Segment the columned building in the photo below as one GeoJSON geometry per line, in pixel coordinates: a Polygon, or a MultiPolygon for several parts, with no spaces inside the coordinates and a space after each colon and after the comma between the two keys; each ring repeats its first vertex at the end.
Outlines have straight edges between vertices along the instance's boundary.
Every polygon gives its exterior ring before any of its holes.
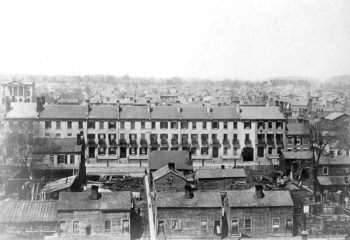
{"type": "Polygon", "coordinates": [[[0,85],[1,102],[2,105],[5,105],[6,101],[6,97],[8,97],[11,102],[32,102],[34,101],[35,91],[35,83],[25,83],[21,81],[15,80],[12,81],[7,83],[4,83],[0,85]]]}

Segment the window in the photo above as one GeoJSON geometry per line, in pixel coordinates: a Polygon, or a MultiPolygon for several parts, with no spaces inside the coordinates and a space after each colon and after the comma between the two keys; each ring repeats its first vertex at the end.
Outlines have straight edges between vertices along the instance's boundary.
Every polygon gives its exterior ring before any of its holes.
{"type": "Polygon", "coordinates": [[[78,233],[79,231],[79,221],[73,221],[73,231],[74,233],[78,233]]]}
{"type": "Polygon", "coordinates": [[[215,220],[214,223],[214,234],[218,236],[221,236],[221,227],[220,220],[215,220]]]}
{"type": "Polygon", "coordinates": [[[111,221],[107,220],[109,221],[105,221],[105,231],[107,231],[107,232],[111,230],[111,221]]]}
{"type": "Polygon", "coordinates": [[[66,232],[66,222],[64,221],[60,221],[59,224],[59,233],[63,233],[66,232]]]}
{"type": "Polygon", "coordinates": [[[158,221],[158,232],[157,230],[158,235],[164,235],[165,231],[165,225],[164,221],[158,221]]]}
{"type": "Polygon", "coordinates": [[[233,149],[233,156],[237,156],[238,154],[238,149],[239,148],[235,147],[233,149]]]}
{"type": "Polygon", "coordinates": [[[223,128],[226,129],[228,129],[228,122],[224,122],[223,124],[223,128]]]}
{"type": "Polygon", "coordinates": [[[141,122],[141,129],[145,129],[145,122],[141,122]]]}
{"type": "Polygon", "coordinates": [[[219,122],[212,122],[212,129],[219,129],[219,122]]]}
{"type": "Polygon", "coordinates": [[[207,122],[202,122],[202,129],[205,129],[203,130],[207,129],[207,122]]]}
{"type": "Polygon", "coordinates": [[[200,229],[204,231],[206,231],[208,226],[208,221],[206,220],[201,220],[201,222],[200,229]]]}
{"type": "Polygon", "coordinates": [[[131,129],[135,129],[135,122],[131,122],[131,129]]]}
{"type": "Polygon", "coordinates": [[[45,133],[45,137],[49,137],[50,135],[50,133],[45,133]]]}
{"type": "Polygon", "coordinates": [[[61,133],[57,133],[56,132],[55,137],[61,137],[61,133]]]}
{"type": "Polygon", "coordinates": [[[75,162],[75,156],[74,155],[70,155],[70,164],[74,164],[75,162]]]}
{"type": "Polygon", "coordinates": [[[45,129],[50,129],[51,127],[51,121],[45,121],[45,129]]]}
{"type": "Polygon", "coordinates": [[[196,122],[192,122],[192,129],[196,130],[196,122]]]}
{"type": "Polygon", "coordinates": [[[245,134],[245,139],[246,141],[250,141],[250,134],[245,134]]]}
{"type": "Polygon", "coordinates": [[[233,140],[236,141],[238,140],[238,134],[233,134],[233,140]]]}
{"type": "Polygon", "coordinates": [[[156,122],[151,122],[151,127],[152,129],[156,129],[156,122]]]}
{"type": "Polygon", "coordinates": [[[323,166],[323,175],[328,175],[329,173],[329,167],[327,166],[323,166]]]}
{"type": "Polygon", "coordinates": [[[251,129],[251,122],[244,122],[244,129],[251,129]]]}
{"type": "Polygon", "coordinates": [[[250,219],[244,219],[244,229],[249,230],[252,228],[252,220],[250,219]]]}
{"type": "Polygon", "coordinates": [[[49,158],[50,164],[54,164],[54,155],[50,154],[52,155],[49,155],[49,158]]]}
{"type": "Polygon", "coordinates": [[[272,221],[272,226],[274,229],[278,229],[280,224],[280,219],[276,218],[275,217],[272,221]]]}
{"type": "Polygon", "coordinates": [[[125,233],[125,232],[129,233],[130,232],[129,225],[129,220],[122,220],[122,232],[125,233]]]}
{"type": "Polygon", "coordinates": [[[231,234],[236,235],[238,234],[239,222],[239,220],[238,219],[235,219],[231,220],[231,234]]]}
{"type": "Polygon", "coordinates": [[[68,121],[67,124],[67,128],[70,129],[72,128],[72,121],[68,121]]]}
{"type": "Polygon", "coordinates": [[[108,123],[108,128],[111,129],[116,129],[116,122],[112,121],[111,121],[109,122],[108,123]]]}
{"type": "Polygon", "coordinates": [[[281,122],[276,122],[276,128],[278,129],[282,129],[283,125],[283,123],[281,122]]]}
{"type": "Polygon", "coordinates": [[[109,147],[108,152],[109,155],[115,155],[116,153],[116,148],[114,147],[109,147]]]}
{"type": "Polygon", "coordinates": [[[236,129],[237,129],[237,122],[233,122],[233,128],[236,129]]]}
{"type": "Polygon", "coordinates": [[[171,122],[171,129],[178,129],[178,125],[177,122],[171,122]]]}
{"type": "Polygon", "coordinates": [[[135,147],[131,147],[129,151],[129,154],[133,156],[135,156],[137,153],[137,148],[135,147]]]}
{"type": "Polygon", "coordinates": [[[263,122],[258,122],[258,129],[264,129],[265,127],[265,123],[263,122]]]}
{"type": "Polygon", "coordinates": [[[268,128],[271,129],[272,127],[272,122],[268,122],[268,128]]]}
{"type": "Polygon", "coordinates": [[[228,141],[228,136],[229,135],[225,134],[223,136],[223,141],[228,141]]]}
{"type": "Polygon", "coordinates": [[[292,219],[286,219],[286,231],[288,232],[292,232],[293,230],[293,223],[292,219]]]}
{"type": "Polygon", "coordinates": [[[81,121],[79,121],[78,124],[79,129],[82,129],[83,127],[83,122],[81,121]]]}
{"type": "Polygon", "coordinates": [[[181,230],[181,227],[180,223],[182,223],[178,220],[172,220],[172,225],[171,226],[172,230],[178,231],[176,230],[181,230]]]}
{"type": "Polygon", "coordinates": [[[105,155],[106,152],[106,148],[104,147],[99,147],[98,150],[98,155],[105,155]]]}
{"type": "Polygon", "coordinates": [[[72,136],[72,133],[67,133],[67,136],[70,137],[72,136]]]}
{"type": "Polygon", "coordinates": [[[201,155],[205,155],[204,156],[208,155],[208,147],[202,147],[201,150],[201,155]]]}
{"type": "Polygon", "coordinates": [[[268,147],[268,154],[272,154],[273,148],[274,147],[268,147]]]}
{"type": "Polygon", "coordinates": [[[293,143],[294,145],[294,139],[292,137],[288,137],[287,140],[288,140],[288,144],[292,145],[293,143]]]}
{"type": "Polygon", "coordinates": [[[88,121],[88,128],[90,129],[94,129],[95,127],[95,121],[88,121]]]}
{"type": "Polygon", "coordinates": [[[160,128],[163,129],[168,129],[168,122],[160,122],[160,128]]]}
{"type": "Polygon", "coordinates": [[[104,123],[105,122],[101,121],[99,123],[99,129],[104,129],[104,123]]]}
{"type": "Polygon", "coordinates": [[[223,153],[224,155],[228,155],[228,147],[224,147],[224,152],[223,153]]]}
{"type": "Polygon", "coordinates": [[[125,129],[125,122],[120,122],[120,129],[125,129]]]}
{"type": "Polygon", "coordinates": [[[188,129],[188,122],[181,122],[181,129],[188,129]]]}

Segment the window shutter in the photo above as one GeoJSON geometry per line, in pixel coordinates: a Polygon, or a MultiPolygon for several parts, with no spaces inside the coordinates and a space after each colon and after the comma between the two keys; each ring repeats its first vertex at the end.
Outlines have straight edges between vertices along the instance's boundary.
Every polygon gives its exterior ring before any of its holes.
{"type": "Polygon", "coordinates": [[[65,164],[69,163],[68,162],[67,159],[68,157],[69,156],[65,155],[65,164]]]}
{"type": "Polygon", "coordinates": [[[182,230],[182,221],[180,220],[178,220],[179,228],[179,230],[182,230]]]}

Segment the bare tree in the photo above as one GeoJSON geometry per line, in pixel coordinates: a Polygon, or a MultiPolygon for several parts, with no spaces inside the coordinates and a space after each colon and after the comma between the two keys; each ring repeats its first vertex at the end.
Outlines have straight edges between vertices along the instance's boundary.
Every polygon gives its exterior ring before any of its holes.
{"type": "Polygon", "coordinates": [[[313,189],[314,189],[313,193],[314,201],[316,201],[317,191],[317,181],[319,165],[321,158],[324,157],[330,156],[329,149],[335,144],[340,142],[343,143],[349,143],[349,130],[348,125],[340,124],[335,124],[325,120],[322,120],[311,124],[311,122],[308,127],[309,131],[309,137],[310,148],[312,152],[313,156],[311,165],[313,180],[313,189]]]}

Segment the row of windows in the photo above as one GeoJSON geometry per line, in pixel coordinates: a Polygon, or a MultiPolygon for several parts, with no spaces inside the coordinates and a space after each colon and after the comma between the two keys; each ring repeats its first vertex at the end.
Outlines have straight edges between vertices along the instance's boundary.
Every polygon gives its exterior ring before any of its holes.
{"type": "MultiPolygon", "coordinates": [[[[160,122],[160,129],[168,129],[170,125],[170,129],[178,129],[179,125],[178,122],[160,122]]],[[[94,121],[88,121],[86,126],[90,129],[95,129],[98,122],[99,129],[104,129],[105,126],[103,121],[96,122],[94,121]]],[[[185,121],[180,123],[181,129],[188,129],[191,123],[192,130],[197,130],[197,122],[187,122],[185,121]]],[[[116,121],[108,121],[108,129],[116,129],[116,121]]],[[[219,122],[211,122],[211,129],[220,129],[220,125],[219,122]]],[[[45,128],[48,129],[52,128],[52,121],[45,121],[45,128]]],[[[244,129],[251,129],[251,122],[244,122],[244,129]]],[[[276,129],[282,129],[283,125],[283,122],[276,122],[276,129]]],[[[261,129],[261,128],[265,129],[265,122],[258,122],[258,128],[261,129]]],[[[207,129],[208,122],[201,122],[203,130],[207,129]]],[[[56,129],[61,129],[61,121],[56,121],[56,129]]],[[[130,122],[130,129],[135,129],[136,122],[130,122]]],[[[67,128],[70,129],[72,128],[72,121],[67,121],[67,128]]],[[[140,122],[141,126],[141,130],[146,128],[146,122],[140,122]]],[[[125,122],[120,122],[120,129],[125,129],[125,122]]],[[[151,128],[156,130],[156,122],[151,122],[151,128]]],[[[228,122],[223,122],[223,129],[228,129],[228,122]]],[[[81,130],[83,127],[83,121],[78,121],[78,125],[81,130]]],[[[268,128],[271,129],[273,128],[272,125],[273,122],[268,122],[268,128]]],[[[237,129],[237,122],[233,122],[233,129],[237,129]]]]}
{"type": "MultiPolygon", "coordinates": [[[[121,220],[122,228],[122,233],[129,233],[130,231],[129,220],[121,220]]],[[[80,222],[81,221],[72,221],[72,227],[73,233],[79,233],[80,227],[81,229],[80,222]]],[[[66,233],[67,231],[67,223],[69,222],[64,221],[60,221],[59,226],[59,232],[62,233],[66,233]]],[[[112,227],[112,223],[110,220],[106,220],[105,222],[104,220],[104,228],[105,232],[110,232],[112,227]]],[[[91,225],[87,225],[85,228],[86,235],[90,235],[91,233],[91,225]]]]}

